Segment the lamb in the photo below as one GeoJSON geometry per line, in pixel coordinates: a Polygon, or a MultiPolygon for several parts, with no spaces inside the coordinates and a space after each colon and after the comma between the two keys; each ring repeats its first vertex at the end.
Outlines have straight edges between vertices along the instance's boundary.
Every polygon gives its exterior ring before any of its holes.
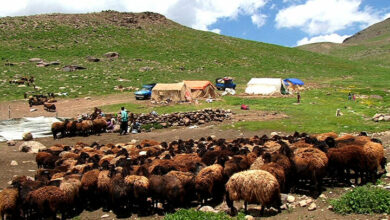
{"type": "Polygon", "coordinates": [[[226,185],[226,201],[229,208],[231,208],[231,214],[235,214],[236,210],[234,206],[234,201],[243,200],[245,201],[245,211],[247,211],[247,203],[261,203],[261,215],[263,215],[265,207],[269,207],[273,206],[278,209],[278,212],[280,212],[281,201],[280,188],[279,184],[277,180],[273,175],[266,171],[262,170],[249,170],[237,173],[230,177],[226,185]]]}
{"type": "Polygon", "coordinates": [[[7,188],[0,192],[0,211],[1,219],[6,219],[5,216],[9,217],[10,215],[11,219],[12,219],[17,217],[19,213],[18,212],[18,207],[19,193],[17,189],[11,188],[7,188]]]}
{"type": "Polygon", "coordinates": [[[212,199],[220,199],[219,197],[223,195],[223,178],[224,180],[223,172],[223,168],[222,166],[218,164],[213,164],[215,165],[208,166],[204,168],[199,172],[195,178],[195,189],[202,204],[204,204],[204,202],[207,198],[212,197],[214,198],[212,199]]]}

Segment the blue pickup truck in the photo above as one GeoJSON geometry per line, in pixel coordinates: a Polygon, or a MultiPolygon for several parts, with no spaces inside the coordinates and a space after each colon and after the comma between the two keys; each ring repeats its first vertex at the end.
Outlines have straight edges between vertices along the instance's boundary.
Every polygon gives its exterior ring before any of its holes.
{"type": "Polygon", "coordinates": [[[154,82],[153,84],[149,84],[143,85],[141,90],[135,92],[135,97],[137,100],[144,99],[149,99],[151,98],[152,90],[156,84],[154,82]]]}
{"type": "Polygon", "coordinates": [[[226,78],[217,78],[216,81],[216,86],[218,90],[225,90],[227,88],[231,88],[235,90],[236,86],[236,85],[237,84],[233,83],[233,79],[229,77],[224,77],[226,78]]]}

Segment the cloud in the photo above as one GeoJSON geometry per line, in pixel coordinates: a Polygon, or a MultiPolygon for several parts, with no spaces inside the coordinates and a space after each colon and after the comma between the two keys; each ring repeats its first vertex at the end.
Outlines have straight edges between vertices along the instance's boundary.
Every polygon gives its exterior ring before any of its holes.
{"type": "Polygon", "coordinates": [[[259,28],[263,26],[266,22],[266,20],[267,16],[263,14],[255,14],[251,16],[252,23],[256,25],[259,28]]]}
{"type": "Polygon", "coordinates": [[[297,46],[299,46],[307,44],[322,42],[326,42],[341,43],[348,37],[350,37],[350,35],[345,35],[341,36],[337,34],[333,33],[333,34],[326,35],[322,35],[310,38],[306,37],[298,41],[297,42],[297,46]]]}
{"type": "MultiPolygon", "coordinates": [[[[98,12],[104,10],[112,10],[132,12],[137,12],[150,11],[160,13],[173,20],[181,24],[200,30],[209,30],[209,26],[213,24],[219,19],[223,18],[234,19],[239,15],[258,15],[259,11],[269,0],[163,0],[145,0],[141,1],[133,0],[3,0],[0,10],[0,16],[6,16],[29,15],[47,13],[75,13],[98,12]]],[[[256,20],[256,26],[261,20],[256,20]]]]}
{"type": "Polygon", "coordinates": [[[221,29],[216,28],[216,29],[209,30],[212,32],[219,34],[221,33],[221,29]]]}
{"type": "Polygon", "coordinates": [[[362,0],[308,0],[302,4],[295,4],[279,11],[275,19],[277,29],[278,28],[299,28],[303,31],[311,35],[325,34],[329,34],[345,29],[350,26],[356,24],[367,26],[377,22],[381,20],[381,16],[369,7],[362,9],[359,8],[361,4],[362,0]]]}

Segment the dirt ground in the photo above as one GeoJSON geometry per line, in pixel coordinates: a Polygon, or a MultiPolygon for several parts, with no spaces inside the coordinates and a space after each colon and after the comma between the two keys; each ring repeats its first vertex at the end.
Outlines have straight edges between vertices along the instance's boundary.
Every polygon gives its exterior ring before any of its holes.
{"type": "MultiPolygon", "coordinates": [[[[255,135],[261,135],[265,134],[269,135],[271,131],[262,131],[254,132],[231,130],[222,130],[214,125],[210,125],[194,129],[184,128],[179,128],[159,130],[148,133],[130,134],[123,136],[116,134],[104,134],[97,136],[65,138],[57,140],[50,138],[41,138],[36,140],[48,146],[58,143],[72,145],[80,141],[90,144],[95,141],[102,144],[111,143],[119,143],[128,142],[134,139],[138,141],[146,139],[151,139],[159,141],[172,141],[180,138],[184,139],[205,137],[210,135],[214,135],[218,138],[222,138],[231,139],[241,137],[251,137],[255,135]]],[[[328,199],[335,198],[346,192],[347,188],[337,187],[339,188],[328,188],[323,193],[327,199],[318,198],[315,202],[318,208],[314,211],[309,211],[305,208],[298,207],[290,210],[285,210],[280,214],[267,217],[269,219],[388,219],[388,215],[351,215],[343,216],[336,214],[328,209],[329,204],[328,199]]],[[[7,187],[9,182],[14,175],[26,175],[33,176],[37,168],[33,154],[19,152],[17,146],[9,147],[4,142],[0,144],[0,189],[7,187]],[[18,166],[10,166],[12,159],[18,162],[18,166]]],[[[116,219],[116,216],[110,212],[106,213],[100,209],[93,212],[85,211],[80,215],[80,219],[101,219],[102,215],[109,214],[105,219],[116,219]]],[[[390,131],[383,135],[374,135],[382,140],[386,149],[386,157],[390,156],[389,146],[390,144],[390,131]]],[[[259,213],[259,207],[254,205],[249,205],[249,213],[257,217],[259,213]]],[[[164,216],[154,215],[147,217],[143,217],[140,219],[162,219],[164,216]]],[[[236,203],[235,207],[241,207],[243,203],[236,203]]],[[[135,215],[128,219],[137,219],[139,218],[135,215]]],[[[383,178],[384,182],[390,183],[390,180],[383,178]]],[[[293,194],[297,199],[302,195],[293,194]]]]}
{"type": "Polygon", "coordinates": [[[103,96],[92,96],[88,98],[84,98],[68,99],[57,98],[56,106],[57,112],[48,112],[43,109],[43,105],[35,106],[30,108],[26,100],[22,100],[3,102],[0,103],[0,120],[9,119],[8,106],[10,106],[11,113],[10,116],[11,118],[32,117],[42,116],[55,117],[74,117],[81,113],[89,113],[93,112],[93,108],[96,107],[106,105],[116,104],[128,102],[135,100],[134,95],[128,92],[103,96]],[[30,109],[37,109],[37,111],[30,112],[30,109]]]}

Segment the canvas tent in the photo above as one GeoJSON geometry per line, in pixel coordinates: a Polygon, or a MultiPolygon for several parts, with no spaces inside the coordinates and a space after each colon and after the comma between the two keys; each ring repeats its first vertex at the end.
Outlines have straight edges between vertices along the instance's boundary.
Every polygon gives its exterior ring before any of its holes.
{"type": "Polygon", "coordinates": [[[216,87],[209,81],[184,81],[184,84],[190,89],[192,98],[194,99],[199,98],[215,98],[219,96],[219,95],[216,91],[216,87]]]}
{"type": "Polygon", "coordinates": [[[164,101],[169,99],[170,100],[175,102],[184,101],[191,101],[191,93],[190,91],[183,82],[181,83],[176,83],[166,84],[160,83],[156,84],[152,91],[151,99],[157,101],[164,101]]]}
{"type": "Polygon", "coordinates": [[[247,84],[247,89],[246,87],[245,93],[249,94],[260,95],[264,95],[281,94],[285,92],[285,87],[283,82],[282,79],[278,78],[252,78],[247,84]]]}

